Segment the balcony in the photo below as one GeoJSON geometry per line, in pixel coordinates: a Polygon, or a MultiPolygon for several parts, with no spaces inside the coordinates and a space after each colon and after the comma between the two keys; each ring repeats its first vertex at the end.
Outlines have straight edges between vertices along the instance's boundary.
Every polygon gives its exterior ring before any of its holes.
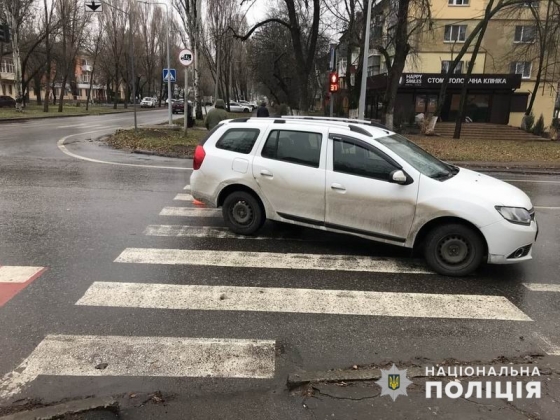
{"type": "Polygon", "coordinates": [[[86,64],[81,66],[82,72],[91,72],[92,70],[92,66],[88,64],[86,64]]]}

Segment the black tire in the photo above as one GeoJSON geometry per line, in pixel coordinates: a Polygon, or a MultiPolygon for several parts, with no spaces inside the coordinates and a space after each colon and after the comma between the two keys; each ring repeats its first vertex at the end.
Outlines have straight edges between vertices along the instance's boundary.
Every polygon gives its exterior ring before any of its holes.
{"type": "Polygon", "coordinates": [[[265,215],[260,203],[253,195],[243,191],[234,191],[225,198],[222,208],[222,213],[226,225],[233,233],[244,235],[253,235],[261,228],[265,220],[265,215]]]}
{"type": "Polygon", "coordinates": [[[244,112],[243,110],[244,113],[249,113],[250,112],[248,108],[244,108],[244,112]]]}
{"type": "Polygon", "coordinates": [[[429,266],[435,271],[440,274],[450,276],[465,276],[474,272],[480,265],[484,256],[485,247],[480,234],[473,229],[465,225],[459,224],[448,224],[438,226],[431,230],[426,237],[424,245],[424,256],[429,266]]]}

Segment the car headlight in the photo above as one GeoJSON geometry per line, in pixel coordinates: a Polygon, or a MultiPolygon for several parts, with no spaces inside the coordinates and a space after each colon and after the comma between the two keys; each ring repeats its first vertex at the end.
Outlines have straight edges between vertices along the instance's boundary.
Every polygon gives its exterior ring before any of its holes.
{"type": "Polygon", "coordinates": [[[532,219],[531,214],[527,209],[518,207],[495,206],[496,210],[507,220],[512,223],[519,224],[527,226],[531,224],[532,219]]]}

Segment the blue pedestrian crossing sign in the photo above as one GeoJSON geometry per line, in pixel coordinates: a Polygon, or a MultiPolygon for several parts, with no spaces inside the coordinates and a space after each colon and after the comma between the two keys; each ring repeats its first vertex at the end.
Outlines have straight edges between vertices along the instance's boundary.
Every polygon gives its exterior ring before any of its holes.
{"type": "Polygon", "coordinates": [[[163,81],[166,82],[176,82],[176,69],[170,69],[164,68],[163,71],[163,81]]]}

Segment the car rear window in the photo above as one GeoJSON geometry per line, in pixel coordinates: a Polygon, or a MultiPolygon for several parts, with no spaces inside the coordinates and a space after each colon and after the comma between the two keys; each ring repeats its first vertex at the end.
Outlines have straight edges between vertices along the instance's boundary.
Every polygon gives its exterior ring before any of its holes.
{"type": "Polygon", "coordinates": [[[231,129],[225,132],[216,144],[216,148],[244,154],[249,154],[251,151],[261,131],[257,129],[241,128],[234,128],[236,129],[231,129]]]}
{"type": "Polygon", "coordinates": [[[318,133],[294,131],[282,130],[272,130],[263,148],[261,155],[263,157],[317,168],[319,167],[322,141],[322,134],[318,133]]]}

